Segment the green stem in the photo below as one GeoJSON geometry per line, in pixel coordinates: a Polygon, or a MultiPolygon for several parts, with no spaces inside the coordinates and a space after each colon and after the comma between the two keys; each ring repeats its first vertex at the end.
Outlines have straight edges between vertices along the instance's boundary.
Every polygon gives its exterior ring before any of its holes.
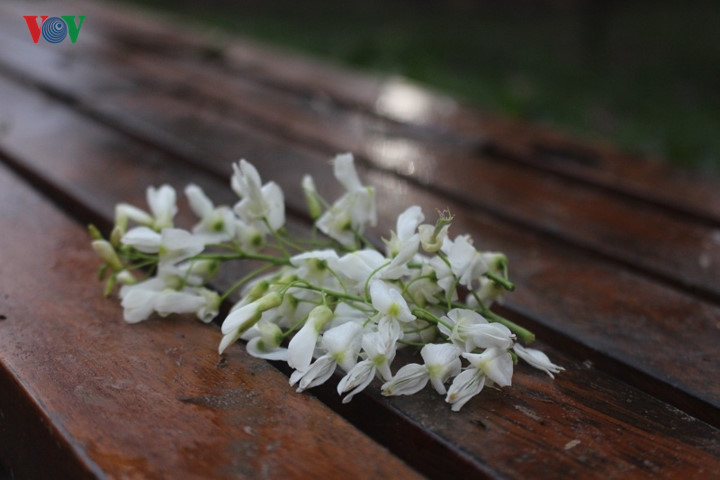
{"type": "Polygon", "coordinates": [[[514,291],[515,287],[514,283],[505,278],[498,275],[492,272],[488,271],[483,275],[496,283],[500,284],[506,290],[510,291],[514,291]]]}
{"type": "Polygon", "coordinates": [[[198,260],[203,259],[224,261],[229,260],[257,260],[267,262],[273,265],[280,266],[287,266],[291,265],[289,258],[257,253],[253,253],[244,251],[240,251],[232,254],[210,253],[202,253],[192,258],[198,260]]]}
{"type": "Polygon", "coordinates": [[[445,322],[440,318],[428,311],[419,307],[415,307],[417,308],[412,309],[412,313],[417,317],[437,324],[441,324],[445,326],[450,329],[452,329],[452,326],[445,322]]]}

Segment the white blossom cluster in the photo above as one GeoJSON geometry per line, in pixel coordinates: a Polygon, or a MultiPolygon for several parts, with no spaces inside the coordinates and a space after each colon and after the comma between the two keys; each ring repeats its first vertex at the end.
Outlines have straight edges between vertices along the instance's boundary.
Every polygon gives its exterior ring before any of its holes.
{"type": "Polygon", "coordinates": [[[155,314],[192,313],[206,323],[217,316],[221,302],[238,289],[242,295],[222,323],[219,353],[240,339],[245,340],[247,352],[256,357],[285,362],[293,369],[289,383],[300,391],[325,383],[338,369],[343,375],[336,386],[345,403],[379,378],[383,395],[410,395],[430,385],[457,411],[486,386],[509,387],[517,357],[552,376],[563,368],[553,364],[543,352],[523,346],[534,339],[530,332],[489,310],[513,286],[507,276],[507,259],[502,253],[478,251],[469,235],[449,236],[452,217],[445,212],[431,225],[419,206],[411,206],[401,214],[382,251],[364,237],[365,228],[375,226],[377,218],[374,188],[361,184],[351,154],[341,154],[333,160],[334,175],[345,192],[331,204],[319,194],[310,175],[301,181],[316,231],[307,242],[291,238],[284,229],[285,209],[282,189],[272,181],[264,184],[254,166],[243,160],[233,166],[231,186],[239,199],[234,206],[216,206],[196,184],[187,186],[184,193],[199,222],[189,230],[175,227],[176,193],[170,185],[147,189],[148,212],[128,204],[117,205],[115,228],[107,241],[92,227],[93,247],[103,259],[103,274],[109,273],[106,294],[118,284],[126,322],[136,323],[155,314]],[[246,275],[222,295],[206,287],[221,262],[250,259],[261,266],[246,275]],[[396,369],[393,364],[398,348],[418,348],[422,362],[406,364],[396,369]],[[139,272],[151,272],[144,279],[137,279],[139,272]]]}

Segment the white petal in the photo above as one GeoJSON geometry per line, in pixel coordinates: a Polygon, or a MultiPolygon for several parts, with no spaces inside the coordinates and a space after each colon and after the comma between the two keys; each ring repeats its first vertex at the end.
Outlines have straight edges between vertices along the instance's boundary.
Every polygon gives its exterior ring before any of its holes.
{"type": "Polygon", "coordinates": [[[252,356],[269,360],[287,361],[288,357],[288,351],[286,348],[276,347],[267,347],[262,337],[257,337],[253,338],[247,343],[246,348],[247,352],[252,356]]]}
{"type": "Polygon", "coordinates": [[[474,368],[470,368],[462,372],[456,376],[448,391],[446,398],[446,402],[452,404],[452,411],[459,411],[471,398],[480,393],[484,386],[485,382],[485,378],[481,371],[474,368]]]}
{"type": "Polygon", "coordinates": [[[423,365],[415,364],[409,364],[402,367],[391,380],[385,383],[382,387],[382,394],[387,396],[396,395],[410,395],[415,393],[425,387],[429,379],[428,369],[423,365]]]}
{"type": "Polygon", "coordinates": [[[553,373],[558,373],[564,369],[563,367],[553,364],[544,352],[534,349],[526,348],[519,344],[515,344],[513,349],[518,356],[532,366],[545,372],[552,378],[554,378],[553,373]]]}
{"type": "MultiPolygon", "coordinates": [[[[405,241],[414,235],[418,225],[425,219],[420,206],[411,206],[405,210],[402,214],[400,214],[397,220],[397,236],[401,241],[405,241]]],[[[418,241],[419,243],[419,236],[418,241]]]]}
{"type": "Polygon", "coordinates": [[[366,388],[370,384],[374,378],[376,373],[376,368],[372,360],[363,360],[355,365],[338,383],[337,390],[340,395],[351,390],[343,399],[342,403],[349,403],[355,395],[366,388]]]}
{"type": "Polygon", "coordinates": [[[188,200],[190,207],[199,219],[207,218],[212,212],[214,208],[213,202],[209,199],[200,187],[190,183],[185,189],[185,194],[188,200]]]}
{"type": "Polygon", "coordinates": [[[336,363],[330,355],[323,355],[305,370],[301,372],[296,371],[291,375],[290,384],[293,385],[299,380],[297,391],[300,392],[306,389],[320,385],[329,379],[336,369],[336,363]]]}
{"type": "Polygon", "coordinates": [[[124,245],[130,246],[144,253],[158,253],[161,241],[161,234],[145,226],[140,227],[135,227],[128,231],[122,236],[121,241],[124,245]]]}
{"type": "Polygon", "coordinates": [[[176,198],[175,190],[170,185],[162,185],[158,190],[151,186],[147,190],[147,201],[151,211],[155,219],[155,227],[159,229],[172,226],[172,220],[177,213],[176,198]]]}
{"type": "Polygon", "coordinates": [[[334,174],[337,180],[344,186],[347,191],[352,191],[359,190],[363,188],[355,169],[353,155],[350,153],[345,153],[336,156],[333,161],[334,170],[334,174]]]}

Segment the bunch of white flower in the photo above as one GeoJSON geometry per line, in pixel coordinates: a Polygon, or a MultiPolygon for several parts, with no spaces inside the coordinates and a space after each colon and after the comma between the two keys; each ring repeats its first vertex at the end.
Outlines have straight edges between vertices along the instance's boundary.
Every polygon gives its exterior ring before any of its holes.
{"type": "Polygon", "coordinates": [[[190,231],[174,227],[173,220],[177,211],[175,190],[168,186],[147,189],[150,213],[128,204],[117,205],[115,227],[108,241],[92,226],[93,246],[103,260],[101,276],[108,274],[106,295],[118,284],[126,321],[134,323],[149,318],[152,314],[193,313],[207,323],[217,316],[221,302],[239,288],[242,295],[222,323],[219,353],[240,339],[245,340],[247,351],[255,357],[285,361],[293,370],[289,383],[301,391],[325,383],[339,368],[344,374],[336,389],[346,403],[378,377],[384,395],[410,395],[430,384],[457,411],[486,385],[509,386],[517,356],[551,376],[562,370],[539,351],[521,346],[533,342],[534,334],[489,310],[492,304],[514,287],[508,278],[508,261],[502,253],[477,251],[469,235],[448,236],[452,217],[444,211],[434,224],[425,224],[421,207],[412,206],[400,214],[382,253],[364,235],[365,228],[376,224],[375,190],[360,183],[351,154],[340,155],[333,160],[334,175],[346,192],[331,204],[316,191],[312,177],[306,176],[301,182],[315,227],[326,236],[319,241],[315,231],[311,240],[302,246],[286,234],[283,192],[275,182],[263,184],[257,170],[244,159],[234,165],[231,186],[240,198],[234,206],[215,206],[199,187],[191,184],[184,192],[199,221],[190,231]],[[260,267],[242,278],[221,295],[205,287],[222,262],[247,259],[262,262],[260,267]],[[399,347],[419,347],[423,364],[406,364],[393,373],[392,365],[399,347]],[[137,272],[147,272],[143,280],[136,279],[137,272]],[[130,220],[138,225],[128,229],[130,220]]]}

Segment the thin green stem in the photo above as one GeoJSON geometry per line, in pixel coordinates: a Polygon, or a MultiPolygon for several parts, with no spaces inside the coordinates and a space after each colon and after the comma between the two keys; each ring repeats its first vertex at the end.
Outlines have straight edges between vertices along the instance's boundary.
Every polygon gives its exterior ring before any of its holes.
{"type": "Polygon", "coordinates": [[[500,284],[504,289],[510,291],[514,291],[515,287],[514,283],[507,279],[498,275],[493,272],[488,271],[484,273],[484,276],[488,278],[496,283],[500,284]]]}
{"type": "Polygon", "coordinates": [[[427,310],[419,307],[415,307],[411,312],[417,317],[434,323],[443,325],[452,330],[452,326],[427,310]]]}

